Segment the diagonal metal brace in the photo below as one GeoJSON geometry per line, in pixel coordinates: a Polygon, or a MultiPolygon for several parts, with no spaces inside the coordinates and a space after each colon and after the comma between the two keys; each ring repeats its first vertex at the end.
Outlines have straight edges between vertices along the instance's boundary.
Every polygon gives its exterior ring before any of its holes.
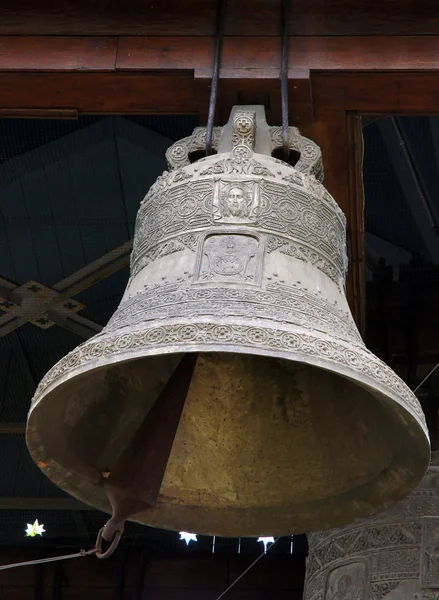
{"type": "Polygon", "coordinates": [[[36,282],[28,282],[21,287],[3,278],[0,278],[0,307],[5,313],[0,318],[0,337],[4,336],[28,322],[40,327],[46,328],[54,323],[71,330],[87,338],[101,331],[101,326],[74,313],[76,307],[80,310],[84,306],[71,299],[77,294],[103,279],[127,266],[129,263],[133,240],[130,240],[56,284],[51,288],[47,288],[36,282]]]}

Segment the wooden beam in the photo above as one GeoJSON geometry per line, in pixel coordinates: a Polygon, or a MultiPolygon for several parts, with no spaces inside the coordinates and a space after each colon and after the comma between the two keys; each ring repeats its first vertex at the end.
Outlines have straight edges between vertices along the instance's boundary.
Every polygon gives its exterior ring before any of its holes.
{"type": "MultiPolygon", "coordinates": [[[[50,37],[30,35],[26,36],[0,36],[0,70],[56,71],[177,70],[195,72],[198,77],[211,76],[214,42],[214,37],[180,37],[167,35],[162,37],[128,36],[99,37],[95,36],[56,36],[50,37]]],[[[290,78],[299,71],[418,70],[439,70],[439,36],[375,36],[371,37],[351,36],[332,37],[293,36],[289,42],[289,60],[290,78]]],[[[279,78],[280,58],[280,39],[275,36],[229,36],[223,38],[221,77],[229,77],[231,72],[241,72],[240,78],[279,78]]]]}
{"type": "MultiPolygon", "coordinates": [[[[0,44],[0,108],[10,114],[16,109],[42,110],[76,109],[82,112],[191,114],[200,112],[199,81],[205,81],[208,87],[211,70],[213,40],[209,38],[120,38],[117,53],[115,39],[106,38],[102,44],[99,38],[32,38],[1,38],[0,44]],[[29,97],[29,88],[35,92],[29,97]]],[[[437,99],[439,95],[439,38],[301,38],[290,40],[290,88],[297,91],[298,101],[292,97],[292,112],[304,102],[310,104],[311,92],[314,115],[320,110],[350,110],[362,113],[438,113],[437,99]]],[[[246,38],[225,38],[219,93],[227,101],[232,94],[244,95],[257,89],[270,99],[272,108],[279,103],[279,38],[246,38]]]]}
{"type": "Polygon", "coordinates": [[[115,65],[118,37],[58,37],[21,36],[13,37],[0,37],[0,70],[72,70],[113,70],[115,65]]]}
{"type": "Polygon", "coordinates": [[[309,136],[319,144],[322,150],[324,169],[324,185],[333,196],[347,217],[347,227],[348,245],[350,258],[346,292],[352,313],[361,333],[364,334],[365,326],[365,262],[364,239],[364,202],[361,170],[362,158],[361,119],[354,113],[347,115],[345,111],[329,112],[319,114],[319,118],[314,122],[309,136]]]}
{"type": "MultiPolygon", "coordinates": [[[[87,114],[105,113],[113,114],[202,114],[208,105],[210,79],[206,77],[194,79],[194,73],[170,71],[162,72],[86,73],[72,72],[56,73],[8,72],[0,73],[0,106],[12,115],[17,108],[23,117],[26,108],[30,115],[41,109],[74,109],[87,114]],[[29,96],[29,89],[34,91],[29,96]]],[[[268,121],[274,125],[280,123],[280,80],[262,78],[254,79],[247,76],[245,79],[233,77],[221,80],[219,88],[217,123],[224,124],[228,119],[232,104],[266,104],[268,121]]],[[[312,114],[310,81],[305,73],[301,73],[300,78],[289,80],[290,96],[290,114],[293,125],[309,121],[312,114]]]]}
{"type": "Polygon", "coordinates": [[[366,322],[366,314],[365,241],[364,208],[365,204],[363,178],[363,157],[364,149],[361,116],[354,112],[346,113],[347,160],[348,164],[347,183],[348,208],[347,217],[347,238],[349,257],[349,269],[346,290],[349,303],[356,323],[361,334],[365,336],[366,322]]]}
{"type": "Polygon", "coordinates": [[[32,111],[39,108],[68,109],[76,109],[80,112],[91,114],[101,113],[116,114],[193,114],[197,112],[197,103],[194,93],[194,81],[192,73],[169,72],[165,73],[85,73],[81,72],[57,73],[34,73],[30,72],[8,73],[0,73],[0,107],[8,109],[28,109],[32,111]]]}
{"type": "Polygon", "coordinates": [[[312,75],[312,87],[314,110],[317,115],[320,110],[326,111],[331,110],[352,110],[364,114],[439,114],[439,77],[437,71],[425,72],[398,72],[348,72],[338,73],[320,72],[312,75]]]}
{"type": "MultiPolygon", "coordinates": [[[[206,98],[201,101],[199,82],[209,85],[213,42],[212,38],[137,38],[120,39],[117,53],[115,40],[107,38],[101,45],[100,38],[31,38],[1,38],[0,43],[0,106],[4,114],[12,114],[14,110],[77,110],[81,112],[196,114],[206,98]],[[104,48],[108,50],[108,56],[100,55],[104,48]],[[35,92],[29,97],[29,88],[35,92]]],[[[439,92],[439,38],[302,38],[290,41],[290,87],[293,92],[291,103],[292,115],[304,104],[310,105],[312,96],[312,110],[317,117],[319,110],[350,110],[369,114],[438,112],[437,99],[439,92]],[[385,72],[378,70],[390,68],[394,70],[385,72]],[[378,72],[363,71],[374,68],[378,72]]],[[[279,104],[279,38],[241,38],[225,38],[219,93],[219,110],[223,101],[227,103],[232,95],[265,94],[272,110],[279,104]]]]}
{"type": "MultiPolygon", "coordinates": [[[[319,37],[294,36],[289,39],[289,61],[290,77],[300,70],[332,71],[361,70],[411,70],[415,69],[432,70],[439,70],[439,38],[420,36],[392,37],[386,36],[362,37],[356,36],[334,37],[327,36],[319,37]]],[[[118,45],[116,69],[179,69],[211,72],[214,43],[214,39],[207,37],[160,37],[156,38],[136,37],[121,37],[118,45]]],[[[279,37],[271,36],[259,37],[247,36],[223,37],[221,64],[222,75],[230,70],[245,70],[247,75],[278,78],[281,58],[280,53],[281,47],[279,37]]]]}
{"type": "MultiPolygon", "coordinates": [[[[37,34],[44,35],[110,35],[114,34],[158,36],[163,35],[191,35],[200,36],[213,35],[215,31],[217,4],[216,0],[168,0],[164,2],[144,2],[140,0],[112,0],[104,3],[100,0],[59,0],[55,3],[45,0],[2,0],[0,11],[0,33],[10,35],[37,34]]],[[[439,16],[435,0],[406,0],[402,2],[375,0],[360,2],[356,0],[309,0],[305,2],[294,2],[291,7],[290,30],[291,35],[332,35],[336,36],[353,35],[437,35],[439,31],[439,16]]],[[[279,0],[241,0],[228,3],[226,14],[225,35],[279,35],[282,17],[279,0]]]]}

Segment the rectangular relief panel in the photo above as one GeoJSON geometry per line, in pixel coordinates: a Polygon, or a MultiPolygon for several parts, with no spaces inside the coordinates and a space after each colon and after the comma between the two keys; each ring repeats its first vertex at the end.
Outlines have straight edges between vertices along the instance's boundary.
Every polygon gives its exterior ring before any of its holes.
{"type": "Polygon", "coordinates": [[[369,598],[369,575],[366,561],[355,559],[340,563],[329,572],[326,583],[324,600],[365,600],[369,598]]]}
{"type": "Polygon", "coordinates": [[[195,283],[216,283],[220,282],[231,283],[246,283],[260,286],[263,250],[261,241],[255,236],[238,233],[226,233],[210,234],[205,237],[199,249],[197,261],[195,283]]]}

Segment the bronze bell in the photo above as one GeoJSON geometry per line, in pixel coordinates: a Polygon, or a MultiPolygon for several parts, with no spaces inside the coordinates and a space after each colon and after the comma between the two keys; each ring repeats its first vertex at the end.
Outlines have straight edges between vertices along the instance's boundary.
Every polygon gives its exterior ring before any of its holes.
{"type": "Polygon", "coordinates": [[[280,128],[267,126],[263,107],[234,107],[227,126],[214,129],[213,155],[203,159],[206,129],[197,127],[192,136],[175,143],[167,152],[169,168],[151,188],[138,211],[129,283],[118,310],[101,333],[76,348],[50,370],[37,388],[27,422],[27,442],[34,460],[54,483],[89,505],[115,513],[115,522],[127,518],[161,528],[227,536],[281,535],[335,527],[384,510],[407,495],[419,483],[429,466],[430,450],[424,417],[417,399],[392,370],[367,350],[351,317],[344,291],[347,266],[345,216],[322,184],[321,150],[292,126],[288,129],[291,154],[300,157],[294,167],[271,156],[282,146],[280,128]]]}

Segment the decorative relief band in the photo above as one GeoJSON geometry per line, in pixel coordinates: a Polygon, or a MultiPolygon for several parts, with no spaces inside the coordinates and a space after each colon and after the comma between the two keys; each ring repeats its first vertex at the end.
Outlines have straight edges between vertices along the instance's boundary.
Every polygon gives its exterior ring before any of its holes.
{"type": "Polygon", "coordinates": [[[169,238],[153,246],[147,247],[141,254],[137,256],[136,261],[131,268],[131,279],[136,276],[139,272],[149,264],[162,257],[189,249],[191,251],[195,253],[197,249],[198,243],[201,237],[200,233],[190,233],[173,238],[169,238]]]}
{"type": "Polygon", "coordinates": [[[315,330],[356,345],[362,345],[361,337],[353,326],[350,314],[342,310],[320,295],[314,295],[297,286],[290,286],[275,283],[267,285],[266,289],[256,289],[249,287],[234,287],[216,286],[202,287],[186,285],[169,284],[151,287],[123,304],[108,323],[106,330],[114,330],[133,325],[137,327],[143,322],[172,317],[177,314],[183,318],[206,314],[215,316],[247,317],[251,305],[252,314],[261,319],[284,322],[309,328],[310,322],[315,330]]]}
{"type": "Polygon", "coordinates": [[[401,579],[397,579],[395,580],[391,580],[383,582],[376,582],[372,583],[371,588],[372,596],[372,600],[381,600],[399,586],[401,582],[401,579]]]}
{"type": "MultiPolygon", "coordinates": [[[[330,278],[340,289],[343,289],[345,281],[343,273],[323,252],[321,254],[304,244],[286,237],[268,235],[264,236],[266,252],[269,254],[276,251],[302,261],[309,263],[317,268],[330,278]]],[[[152,262],[164,256],[184,251],[188,249],[195,253],[197,249],[199,241],[203,237],[203,233],[199,232],[190,233],[179,236],[165,238],[163,241],[155,245],[145,248],[141,255],[137,255],[136,261],[132,266],[131,273],[131,277],[135,277],[140,271],[152,262]]]]}
{"type": "Polygon", "coordinates": [[[257,353],[258,349],[269,354],[273,353],[286,352],[292,360],[294,354],[306,355],[311,359],[318,356],[321,363],[325,362],[339,373],[341,367],[352,371],[358,381],[358,374],[373,379],[376,387],[380,384],[392,391],[395,396],[405,403],[405,408],[426,428],[424,415],[419,405],[409,389],[391,369],[366,349],[356,348],[329,338],[297,331],[292,327],[287,329],[259,326],[254,318],[254,325],[221,324],[217,318],[215,323],[193,321],[189,324],[171,323],[158,325],[143,323],[140,330],[112,331],[106,330],[79,346],[60,361],[50,370],[40,383],[35,394],[33,402],[37,401],[46,388],[67,372],[77,367],[95,368],[97,359],[124,351],[124,355],[128,358],[129,352],[150,349],[153,354],[161,354],[164,349],[177,352],[192,345],[200,347],[212,344],[226,352],[228,347],[233,351],[248,348],[257,353]]]}
{"type": "Polygon", "coordinates": [[[320,254],[314,250],[306,246],[302,243],[292,242],[287,238],[269,236],[267,246],[267,252],[270,253],[277,250],[281,253],[311,264],[317,268],[330,278],[339,287],[343,289],[345,282],[344,276],[340,271],[324,254],[320,254]]]}
{"type": "MultiPolygon", "coordinates": [[[[191,181],[177,182],[171,177],[172,184],[162,186],[151,190],[142,204],[137,217],[134,248],[131,259],[132,275],[138,273],[140,269],[162,254],[182,250],[185,243],[180,237],[169,247],[171,237],[196,235],[195,231],[214,225],[235,225],[257,226],[260,231],[271,232],[273,237],[289,238],[290,246],[281,240],[277,246],[281,252],[312,263],[343,288],[347,266],[345,240],[345,226],[329,199],[328,194],[315,198],[303,189],[299,190],[290,184],[276,183],[259,178],[241,179],[237,181],[228,176],[201,178],[191,181]],[[159,244],[167,244],[166,249],[160,251],[155,247],[159,244]]],[[[271,250],[276,242],[271,241],[271,250]]]]}

